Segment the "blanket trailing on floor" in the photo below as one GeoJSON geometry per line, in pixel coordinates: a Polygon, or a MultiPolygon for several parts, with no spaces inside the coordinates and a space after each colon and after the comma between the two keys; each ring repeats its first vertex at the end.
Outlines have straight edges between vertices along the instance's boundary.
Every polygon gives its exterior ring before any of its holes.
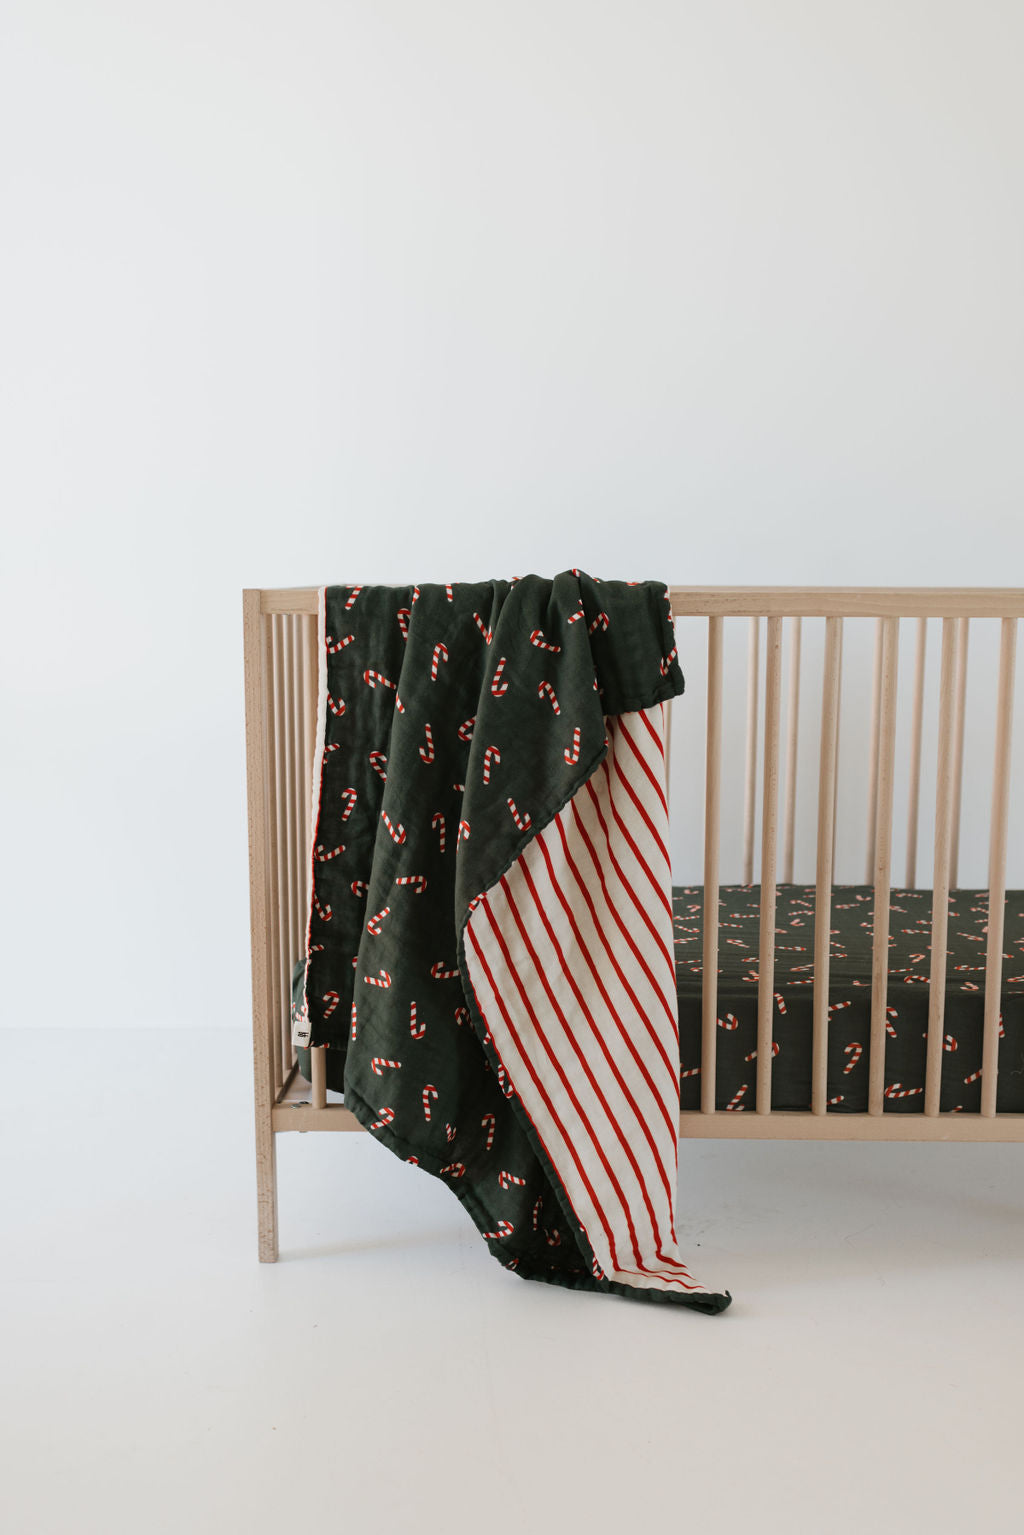
{"type": "Polygon", "coordinates": [[[329,586],[319,592],[320,688],[313,793],[312,891],[303,997],[292,1036],[299,1047],[327,1045],[327,1078],[363,1126],[394,1153],[441,1179],[462,1201],[496,1259],[525,1278],[720,1312],[732,1297],[699,1284],[682,1261],[675,1232],[679,1067],[665,768],[665,702],[683,691],[665,584],[599,581],[574,570],[554,577],[405,587],[329,586]]]}

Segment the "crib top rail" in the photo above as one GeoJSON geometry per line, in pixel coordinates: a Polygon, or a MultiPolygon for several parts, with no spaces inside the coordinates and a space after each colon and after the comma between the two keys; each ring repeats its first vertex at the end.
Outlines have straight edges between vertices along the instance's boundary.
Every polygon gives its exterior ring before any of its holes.
{"type": "MultiPolygon", "coordinates": [[[[972,587],[925,587],[707,586],[693,587],[673,586],[669,588],[674,617],[722,616],[1006,618],[1024,617],[1024,588],[972,587]]],[[[317,610],[317,587],[260,589],[260,609],[263,614],[315,614],[317,610]]]]}

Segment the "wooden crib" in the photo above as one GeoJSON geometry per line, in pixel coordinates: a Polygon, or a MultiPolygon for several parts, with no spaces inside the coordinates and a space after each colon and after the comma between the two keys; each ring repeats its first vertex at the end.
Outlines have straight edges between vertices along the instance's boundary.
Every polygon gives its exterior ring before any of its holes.
{"type": "MultiPolygon", "coordinates": [[[[673,618],[706,620],[703,816],[703,927],[700,1109],[679,1114],[681,1136],[805,1139],[1024,1140],[1024,1113],[996,1112],[1017,619],[1024,614],[1023,589],[672,587],[673,618]],[[949,891],[957,886],[970,624],[973,619],[998,621],[998,651],[991,752],[983,1033],[980,1112],[939,1111],[944,1029],[949,891]],[[883,1113],[899,671],[902,619],[915,636],[907,731],[906,888],[916,888],[928,620],[942,620],[935,752],[931,948],[923,1112],[883,1113]],[[751,1112],[729,1113],[715,1107],[723,787],[723,659],[726,621],[746,621],[748,632],[743,798],[743,884],[751,886],[757,868],[760,890],[756,1081],[751,1112]],[[776,883],[793,881],[801,704],[807,705],[805,620],[822,620],[813,632],[822,643],[821,683],[812,700],[817,775],[814,874],[813,1032],[810,1104],[803,1112],[771,1108],[776,883]],[[871,977],[870,1066],[867,1113],[830,1113],[826,1073],[829,1021],[830,919],[836,852],[837,790],[841,760],[854,763],[866,786],[862,864],[874,892],[871,977]],[[863,747],[840,747],[844,620],[875,620],[869,727],[863,747]]],[[[311,1051],[311,1084],[300,1074],[290,1026],[290,973],[305,944],[317,683],[316,588],[246,590],[243,594],[259,1259],[275,1262],[278,1250],[275,1136],[285,1131],[362,1129],[326,1085],[323,1048],[311,1051]]],[[[689,692],[694,691],[694,658],[684,650],[680,657],[689,692]]]]}

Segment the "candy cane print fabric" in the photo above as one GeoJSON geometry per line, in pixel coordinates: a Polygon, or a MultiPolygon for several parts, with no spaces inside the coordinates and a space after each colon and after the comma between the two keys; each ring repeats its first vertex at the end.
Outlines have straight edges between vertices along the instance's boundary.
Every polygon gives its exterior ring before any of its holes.
{"type": "Polygon", "coordinates": [[[661,705],[607,720],[609,752],[596,773],[481,900],[468,919],[465,947],[471,983],[522,1104],[589,1239],[600,1274],[624,1286],[693,1296],[713,1294],[694,1278],[680,1256],[675,1230],[679,1056],[664,751],[665,708],[661,705]]]}
{"type": "Polygon", "coordinates": [[[443,1181],[468,1212],[496,1261],[522,1278],[719,1312],[731,1301],[690,1274],[677,1248],[674,1222],[679,1078],[664,777],[664,702],[683,691],[664,583],[597,580],[577,570],[550,579],[322,588],[319,595],[319,701],[314,775],[308,924],[293,1038],[308,1076],[308,1047],[325,1047],[325,1080],[372,1136],[404,1161],[443,1181]]]}

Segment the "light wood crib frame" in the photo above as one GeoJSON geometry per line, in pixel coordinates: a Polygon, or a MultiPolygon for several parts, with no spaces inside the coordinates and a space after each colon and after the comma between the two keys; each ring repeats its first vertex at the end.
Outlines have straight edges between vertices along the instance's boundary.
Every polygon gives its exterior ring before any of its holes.
{"type": "MultiPolygon", "coordinates": [[[[1024,589],[741,587],[671,588],[673,617],[707,619],[707,688],[703,842],[704,905],[701,1108],[678,1119],[682,1137],[984,1141],[1024,1141],[1024,1114],[995,1112],[1017,621],[1024,613],[1024,589]],[[834,860],[844,619],[876,619],[864,861],[874,898],[868,1112],[827,1113],[829,934],[834,860]],[[901,619],[916,621],[905,885],[915,886],[927,619],[942,620],[936,761],[931,961],[923,1113],[883,1113],[898,664],[901,619]],[[939,1112],[949,897],[957,877],[969,624],[973,618],[1001,620],[992,770],[981,1107],[978,1113],[939,1112]],[[724,623],[746,618],[749,628],[745,786],[744,884],[753,884],[756,810],[760,808],[760,910],[756,1093],[752,1113],[715,1110],[724,623]],[[793,882],[796,761],[803,620],[824,619],[823,677],[817,721],[818,762],[811,1104],[804,1112],[771,1109],[774,937],[777,881],[793,882]],[[788,621],[788,704],[785,732],[781,718],[784,620],[788,621]],[[780,765],[784,735],[787,773],[780,818],[780,765]],[[760,806],[757,802],[759,754],[762,760],[760,806]]],[[[278,1257],[276,1135],[288,1131],[363,1129],[350,1111],[327,1096],[323,1047],[311,1050],[311,1085],[300,1075],[290,1025],[290,970],[305,948],[317,676],[315,588],[245,590],[243,596],[259,1259],[270,1263],[278,1257]]]]}

